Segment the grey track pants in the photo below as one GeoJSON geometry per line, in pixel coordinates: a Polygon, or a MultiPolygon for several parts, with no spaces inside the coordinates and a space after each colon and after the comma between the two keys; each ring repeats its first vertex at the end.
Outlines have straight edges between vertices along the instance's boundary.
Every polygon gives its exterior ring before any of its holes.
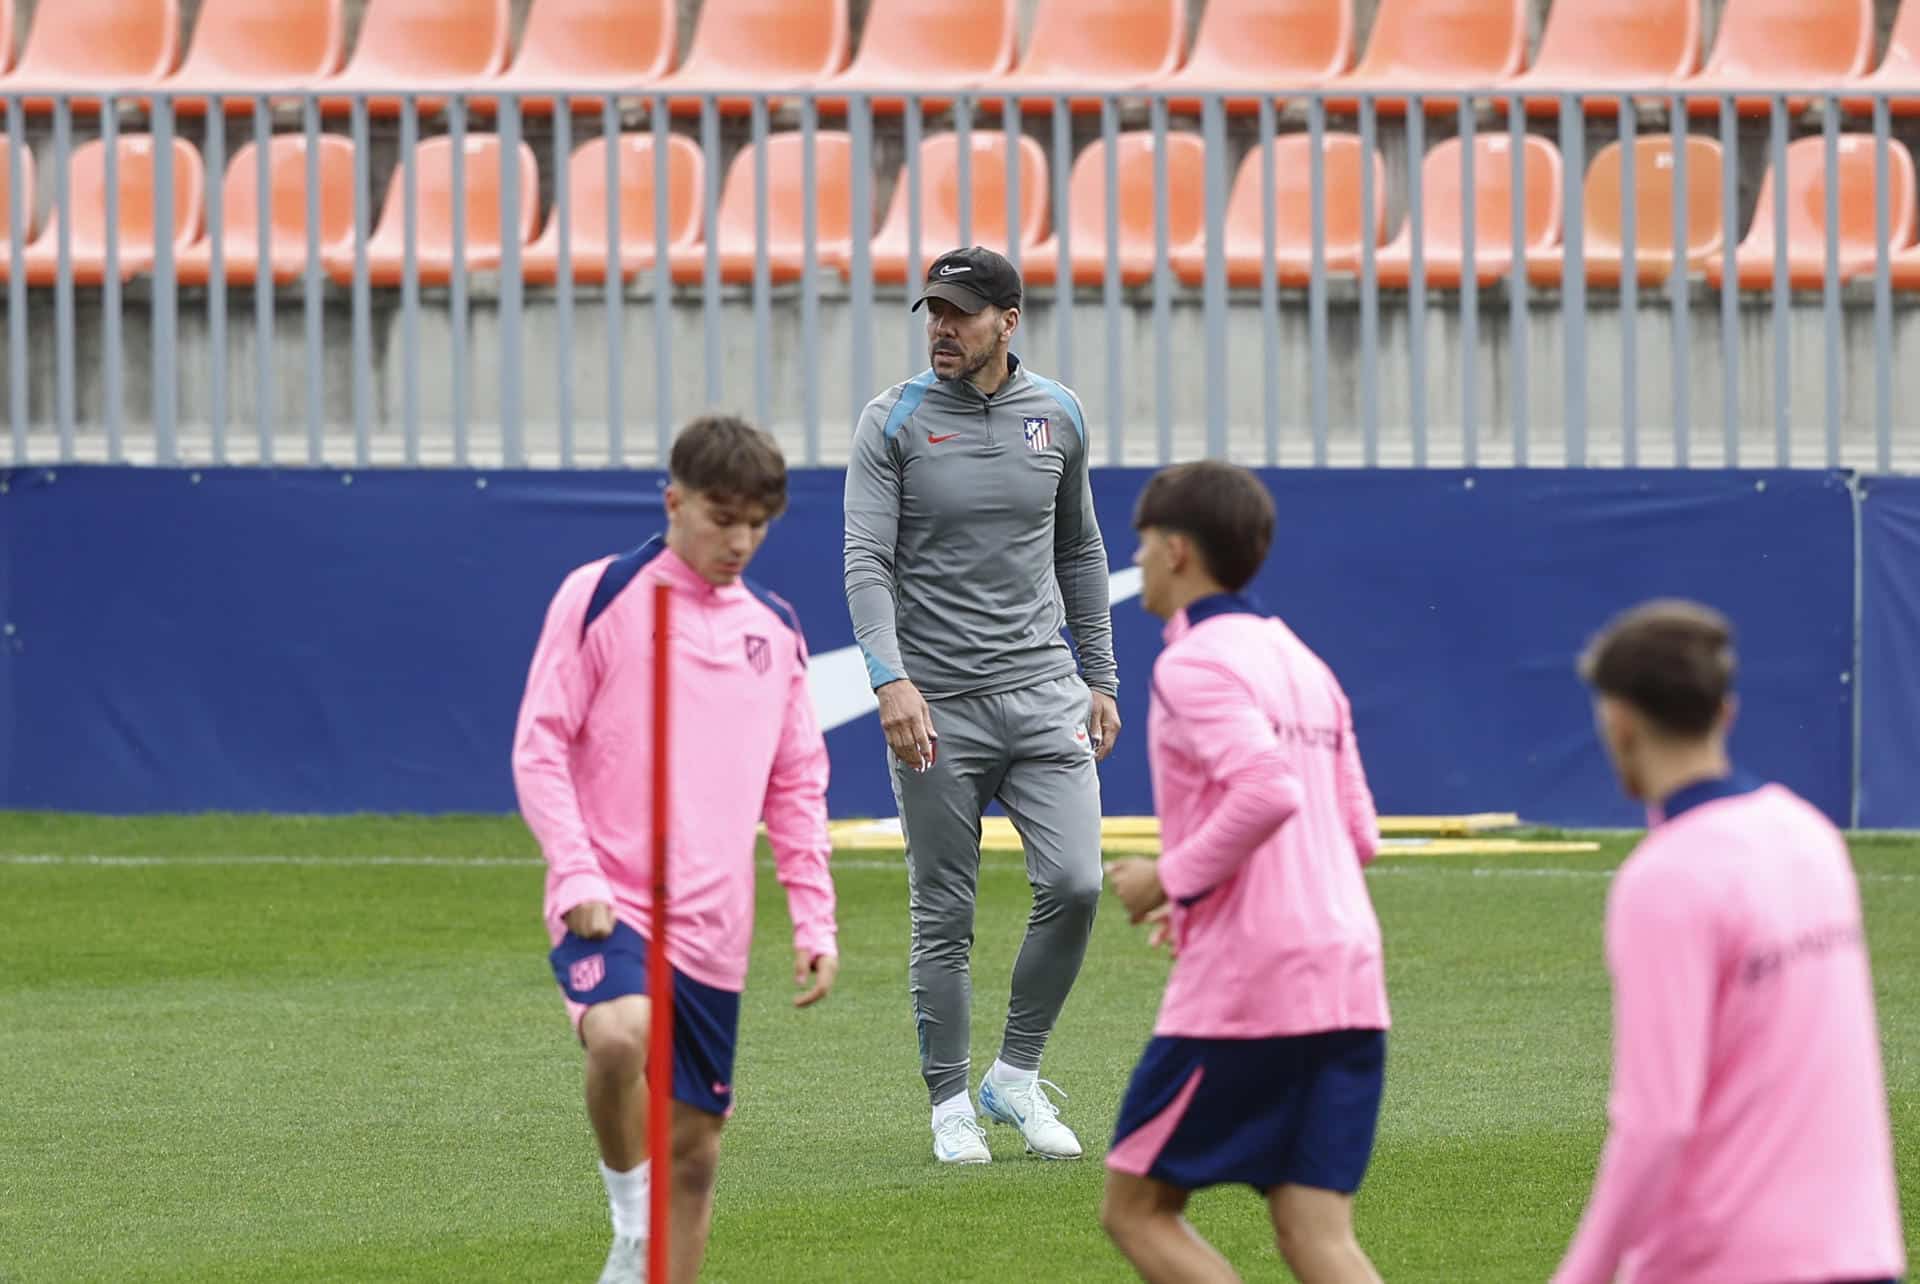
{"type": "Polygon", "coordinates": [[[894,791],[907,841],[911,924],[910,982],[924,1079],[935,1104],[967,1089],[970,1069],[970,958],[980,857],[981,817],[990,800],[998,799],[1022,838],[1033,895],[1032,911],[1013,973],[1010,1008],[1000,1056],[1011,1066],[1034,1070],[1083,961],[1101,888],[1099,780],[1086,729],[1091,696],[1079,677],[1068,676],[1010,692],[929,701],[939,742],[935,766],[921,774],[905,767],[890,755],[894,791]]]}

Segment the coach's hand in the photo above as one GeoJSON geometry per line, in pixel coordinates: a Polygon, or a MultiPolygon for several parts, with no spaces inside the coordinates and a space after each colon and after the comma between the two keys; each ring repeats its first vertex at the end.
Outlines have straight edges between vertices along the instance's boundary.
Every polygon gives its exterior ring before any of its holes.
{"type": "Polygon", "coordinates": [[[1122,725],[1115,698],[1104,691],[1092,691],[1089,724],[1089,732],[1093,742],[1097,761],[1104,761],[1110,754],[1121,730],[1122,725]]]}
{"type": "Polygon", "coordinates": [[[611,935],[615,922],[613,910],[610,905],[600,902],[586,902],[565,913],[564,920],[566,927],[575,935],[584,939],[602,939],[611,935]]]}
{"type": "Polygon", "coordinates": [[[1158,876],[1156,860],[1136,857],[1107,862],[1105,868],[1116,893],[1126,908],[1133,923],[1140,923],[1149,912],[1166,903],[1167,898],[1158,876]]]}
{"type": "Polygon", "coordinates": [[[936,736],[928,703],[910,680],[902,679],[877,688],[881,722],[890,748],[897,758],[910,768],[920,771],[933,764],[936,736]]]}
{"type": "Polygon", "coordinates": [[[795,986],[808,986],[810,976],[813,980],[810,987],[793,999],[795,1008],[804,1008],[824,999],[831,991],[837,976],[839,965],[837,956],[829,954],[816,954],[803,949],[795,949],[795,986]]]}
{"type": "Polygon", "coordinates": [[[1142,921],[1151,926],[1147,942],[1149,948],[1165,947],[1170,955],[1177,957],[1178,947],[1172,923],[1172,904],[1163,904],[1147,914],[1142,921]]]}

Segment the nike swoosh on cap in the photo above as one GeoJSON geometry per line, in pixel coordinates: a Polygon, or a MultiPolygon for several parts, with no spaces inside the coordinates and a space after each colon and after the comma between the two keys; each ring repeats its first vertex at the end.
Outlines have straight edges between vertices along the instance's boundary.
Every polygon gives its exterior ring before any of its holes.
{"type": "Polygon", "coordinates": [[[941,277],[950,276],[970,272],[973,268],[969,265],[944,265],[939,270],[941,277]]]}

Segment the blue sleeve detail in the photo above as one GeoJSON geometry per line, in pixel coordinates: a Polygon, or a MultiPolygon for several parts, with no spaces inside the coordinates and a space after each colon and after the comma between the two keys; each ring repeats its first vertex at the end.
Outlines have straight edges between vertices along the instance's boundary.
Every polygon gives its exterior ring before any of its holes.
{"type": "Polygon", "coordinates": [[[589,602],[582,625],[582,638],[591,626],[612,604],[621,591],[625,589],[645,566],[657,558],[665,550],[664,537],[656,535],[638,547],[613,559],[604,570],[589,602]]]}
{"type": "Polygon", "coordinates": [[[896,436],[919,407],[936,377],[930,368],[906,383],[884,425],[883,438],[889,441],[896,436]]]}
{"type": "Polygon", "coordinates": [[[796,610],[787,601],[751,579],[742,576],[742,582],[755,598],[772,611],[793,633],[797,651],[804,655],[804,636],[796,610]]]}
{"type": "Polygon", "coordinates": [[[862,645],[862,654],[865,660],[872,688],[877,689],[882,686],[902,679],[903,675],[894,672],[882,661],[862,645]]]}
{"type": "Polygon", "coordinates": [[[1052,379],[1033,373],[1029,368],[1028,376],[1037,387],[1057,401],[1065,411],[1077,434],[1084,449],[1087,444],[1087,435],[1085,425],[1076,399],[1064,386],[1052,379]]]}

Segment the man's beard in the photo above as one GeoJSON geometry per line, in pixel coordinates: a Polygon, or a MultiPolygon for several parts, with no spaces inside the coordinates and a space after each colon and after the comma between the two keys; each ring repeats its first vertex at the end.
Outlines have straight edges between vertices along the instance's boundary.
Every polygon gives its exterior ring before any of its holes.
{"type": "Polygon", "coordinates": [[[953,375],[943,381],[956,382],[969,380],[983,369],[993,358],[994,348],[990,346],[976,356],[968,358],[964,350],[948,355],[958,355],[965,364],[953,375]]]}

